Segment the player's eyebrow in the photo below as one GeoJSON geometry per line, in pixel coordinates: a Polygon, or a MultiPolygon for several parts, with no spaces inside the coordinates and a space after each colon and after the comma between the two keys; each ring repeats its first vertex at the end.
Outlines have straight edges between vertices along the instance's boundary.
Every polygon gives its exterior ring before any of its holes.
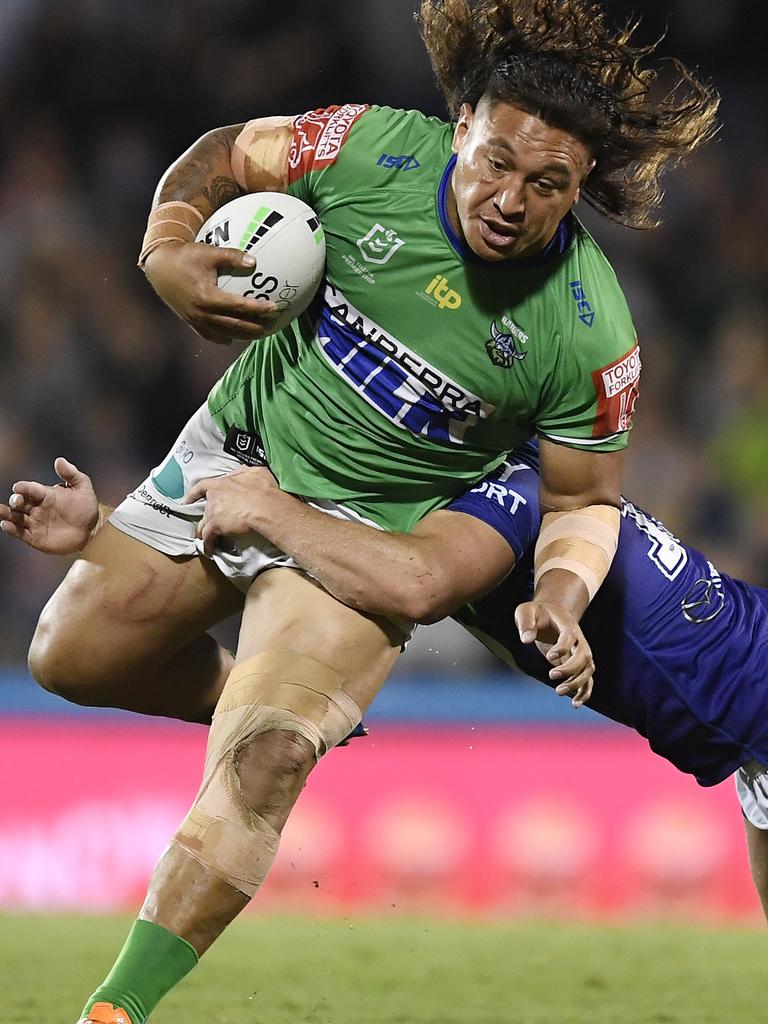
{"type": "MultiPolygon", "coordinates": [[[[568,164],[563,161],[557,160],[551,160],[546,164],[538,169],[538,173],[544,174],[544,173],[556,175],[569,180],[573,177],[573,170],[568,164]]],[[[513,158],[516,154],[515,149],[508,139],[503,136],[492,136],[487,141],[488,145],[505,149],[513,158]]]]}

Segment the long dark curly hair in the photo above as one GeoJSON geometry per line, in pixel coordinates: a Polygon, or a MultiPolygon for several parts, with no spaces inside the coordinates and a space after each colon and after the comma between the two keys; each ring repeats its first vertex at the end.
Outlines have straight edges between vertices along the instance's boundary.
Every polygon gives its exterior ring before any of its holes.
{"type": "Polygon", "coordinates": [[[588,147],[597,162],[582,189],[583,199],[608,218],[633,228],[652,228],[660,223],[658,209],[663,195],[661,173],[677,164],[717,133],[718,93],[675,58],[650,61],[658,44],[633,46],[637,22],[618,29],[609,25],[602,7],[584,0],[422,0],[418,18],[429,57],[452,118],[456,118],[463,102],[475,106],[482,97],[513,103],[551,126],[579,137],[588,147]]]}

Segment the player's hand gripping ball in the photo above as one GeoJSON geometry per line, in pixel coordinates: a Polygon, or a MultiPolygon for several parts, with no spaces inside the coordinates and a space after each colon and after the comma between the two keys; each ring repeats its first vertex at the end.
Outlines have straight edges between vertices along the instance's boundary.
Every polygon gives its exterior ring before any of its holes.
{"type": "Polygon", "coordinates": [[[270,333],[282,329],[306,309],[317,291],[324,271],[326,250],[323,230],[314,211],[300,199],[284,193],[262,192],[238,197],[219,208],[203,225],[197,235],[196,241],[219,247],[237,248],[255,258],[256,262],[249,275],[220,272],[217,286],[227,292],[249,298],[272,302],[277,306],[277,315],[270,327],[270,333]]]}

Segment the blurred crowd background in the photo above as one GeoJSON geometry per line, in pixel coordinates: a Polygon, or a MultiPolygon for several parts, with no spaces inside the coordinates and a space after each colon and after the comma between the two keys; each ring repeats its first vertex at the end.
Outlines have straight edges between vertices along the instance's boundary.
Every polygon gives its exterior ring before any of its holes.
{"type": "MultiPolygon", "coordinates": [[[[167,0],[164,4],[82,0],[0,0],[0,327],[3,359],[0,380],[0,492],[20,478],[53,479],[52,458],[64,453],[92,476],[102,501],[117,503],[164,455],[182,424],[235,353],[206,344],[172,316],[152,293],[134,264],[155,185],[164,168],[205,130],[264,114],[292,113],[333,102],[368,101],[444,112],[412,18],[411,0],[299,0],[278,6],[251,0],[167,0]]],[[[678,55],[714,81],[723,95],[721,137],[669,180],[663,229],[645,234],[614,227],[581,210],[617,270],[633,310],[644,354],[643,385],[624,489],[686,539],[705,549],[721,568],[764,586],[768,580],[768,235],[768,78],[749,0],[684,0],[635,4],[606,0],[615,19],[642,14],[644,42],[668,30],[661,52],[678,55]]],[[[67,566],[0,537],[0,667],[21,667],[37,614],[67,566]]],[[[492,660],[458,630],[442,626],[422,631],[407,656],[411,670],[466,674],[493,668],[492,660]]]]}

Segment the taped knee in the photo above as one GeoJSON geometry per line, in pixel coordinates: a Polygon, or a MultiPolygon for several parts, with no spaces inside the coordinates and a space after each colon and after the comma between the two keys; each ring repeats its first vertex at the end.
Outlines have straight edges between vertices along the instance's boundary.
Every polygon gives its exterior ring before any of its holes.
{"type": "Polygon", "coordinates": [[[309,741],[317,759],[347,736],[363,718],[360,708],[343,690],[344,676],[314,659],[287,651],[272,651],[259,654],[235,668],[228,679],[215,712],[209,738],[203,782],[195,803],[174,838],[174,843],[219,877],[251,897],[265,879],[277,852],[279,833],[246,803],[237,769],[237,752],[252,737],[275,730],[295,732],[309,741]]]}

